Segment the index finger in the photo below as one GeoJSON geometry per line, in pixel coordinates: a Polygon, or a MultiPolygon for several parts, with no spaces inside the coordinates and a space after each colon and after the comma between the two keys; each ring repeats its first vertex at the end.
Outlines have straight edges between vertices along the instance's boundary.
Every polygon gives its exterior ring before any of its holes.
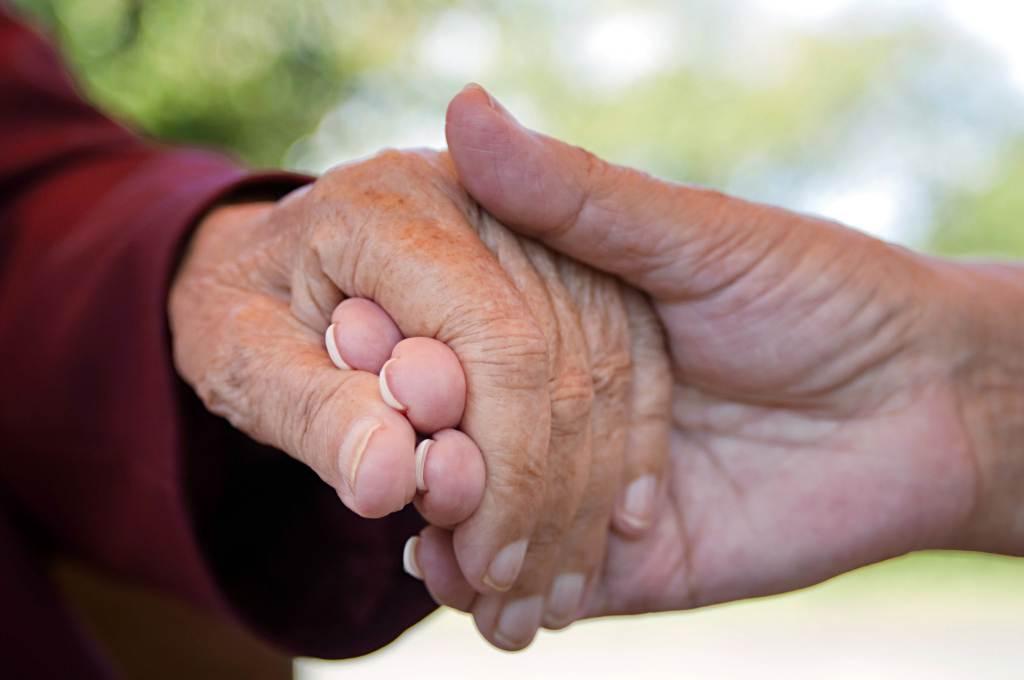
{"type": "Polygon", "coordinates": [[[460,565],[470,583],[480,591],[499,590],[514,581],[541,505],[550,424],[547,343],[517,290],[466,219],[475,209],[458,187],[453,170],[442,161],[419,154],[387,152],[368,161],[331,171],[301,199],[282,207],[279,219],[303,219],[316,231],[304,265],[324,271],[345,295],[372,298],[392,316],[404,336],[434,337],[454,350],[465,371],[467,403],[461,427],[482,450],[486,469],[486,488],[479,509],[468,521],[473,544],[459,553],[460,565]]]}

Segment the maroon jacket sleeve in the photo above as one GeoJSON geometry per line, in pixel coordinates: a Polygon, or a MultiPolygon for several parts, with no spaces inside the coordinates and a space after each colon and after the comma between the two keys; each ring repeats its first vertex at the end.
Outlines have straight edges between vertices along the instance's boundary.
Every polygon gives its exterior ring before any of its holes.
{"type": "MultiPolygon", "coordinates": [[[[50,45],[0,9],[0,482],[0,556],[17,548],[21,574],[33,559],[40,570],[55,553],[85,560],[122,578],[158,588],[206,608],[234,616],[292,653],[329,657],[356,656],[385,644],[432,609],[421,585],[403,574],[401,545],[421,525],[409,511],[377,522],[362,520],[347,511],[315,475],[282,453],[255,444],[204,409],[173,371],[165,312],[167,288],[182,246],[199,215],[221,196],[248,188],[282,193],[306,180],[285,174],[251,175],[219,156],[195,150],[169,150],[143,141],[90,108],[76,94],[50,45]]],[[[43,599],[7,597],[26,584],[0,579],[0,628],[31,615],[6,603],[43,599]]]]}

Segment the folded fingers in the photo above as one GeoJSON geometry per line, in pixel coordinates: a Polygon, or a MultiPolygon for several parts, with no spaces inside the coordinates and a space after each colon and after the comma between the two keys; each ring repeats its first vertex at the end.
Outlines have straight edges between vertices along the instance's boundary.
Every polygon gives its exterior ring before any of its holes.
{"type": "Polygon", "coordinates": [[[413,461],[417,489],[416,504],[426,520],[438,526],[451,527],[468,518],[476,509],[483,495],[485,470],[482,455],[476,444],[465,434],[452,428],[461,420],[465,404],[465,377],[457,357],[443,342],[423,337],[403,339],[397,326],[384,309],[369,299],[349,298],[338,305],[332,313],[332,323],[325,333],[325,345],[332,362],[343,371],[356,369],[378,374],[378,388],[381,399],[396,412],[404,415],[416,431],[430,434],[417,444],[413,461]]]}

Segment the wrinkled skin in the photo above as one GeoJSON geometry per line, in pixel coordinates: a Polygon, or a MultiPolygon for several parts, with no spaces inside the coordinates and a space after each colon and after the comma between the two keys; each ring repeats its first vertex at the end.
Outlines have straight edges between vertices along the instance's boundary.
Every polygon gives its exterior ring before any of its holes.
{"type": "MultiPolygon", "coordinates": [[[[656,504],[654,527],[639,539],[612,535],[601,579],[589,589],[580,617],[679,609],[796,589],[859,566],[912,550],[956,545],[977,503],[977,451],[965,415],[958,376],[963,366],[960,294],[940,264],[828,222],[694,188],[661,182],[637,172],[607,164],[581,150],[524,129],[479,88],[469,87],[448,107],[448,144],[463,184],[482,206],[512,228],[588,264],[614,274],[652,296],[671,351],[673,388],[668,481],[656,504]]],[[[425,572],[427,585],[459,578],[451,561],[437,560],[425,572]]],[[[443,537],[427,531],[424,542],[443,543],[443,537]]]]}
{"type": "MultiPolygon", "coordinates": [[[[468,88],[450,106],[447,131],[457,178],[441,156],[388,155],[326,176],[294,212],[281,205],[261,233],[278,234],[293,225],[317,225],[318,231],[293,237],[316,253],[275,243],[254,256],[276,263],[283,276],[254,284],[273,315],[184,293],[172,310],[180,368],[210,405],[250,433],[308,462],[366,515],[390,511],[413,496],[416,474],[373,488],[370,494],[320,459],[344,438],[328,433],[290,440],[288,432],[317,432],[290,414],[290,402],[246,403],[237,387],[288,386],[292,396],[324,380],[323,394],[358,398],[331,401],[336,423],[369,410],[396,438],[373,457],[387,470],[411,459],[412,426],[380,399],[372,369],[337,373],[322,349],[323,330],[343,295],[373,299],[396,321],[402,337],[434,339],[453,349],[466,376],[465,412],[460,425],[487,464],[485,494],[471,517],[456,511],[423,532],[413,558],[438,602],[472,610],[485,637],[507,650],[524,647],[541,619],[533,604],[555,576],[582,570],[586,592],[573,614],[545,602],[544,624],[556,628],[578,617],[677,609],[794,589],[887,557],[926,547],[991,547],[1000,522],[1021,524],[989,490],[1001,486],[1007,499],[1022,476],[1018,466],[996,465],[978,432],[995,421],[974,399],[992,374],[980,369],[968,341],[1004,339],[971,308],[979,287],[943,263],[908,253],[831,223],[697,189],[660,182],[523,129],[478,88],[468,88]],[[263,369],[297,356],[332,372],[292,384],[296,371],[254,379],[249,369],[224,370],[238,355],[255,354],[249,335],[275,346],[286,327],[303,337],[256,358],[263,369]],[[629,285],[638,293],[601,278],[595,306],[572,287],[591,273],[566,276],[567,263],[508,235],[478,212],[473,200],[513,229],[629,285]],[[524,535],[530,537],[528,561],[507,593],[485,578],[492,556],[524,535]],[[665,481],[641,522],[623,511],[626,488],[651,472],[665,481]],[[596,370],[589,357],[629,355],[629,389],[621,388],[623,369],[596,370]],[[614,527],[598,557],[577,555],[599,545],[613,503],[614,527]],[[664,333],[672,363],[667,370],[656,341],[664,333]],[[667,472],[657,445],[669,430],[667,472]],[[660,395],[665,377],[671,382],[671,404],[660,395]],[[207,306],[208,312],[186,320],[186,309],[207,306]],[[204,358],[199,339],[221,351],[204,358]],[[594,333],[623,325],[630,333],[594,333]],[[619,305],[624,316],[599,317],[619,305]],[[587,513],[582,497],[600,501],[587,513]]],[[[184,269],[197,290],[253,288],[252,278],[235,271],[212,287],[200,256],[184,269]]]]}
{"type": "Polygon", "coordinates": [[[425,517],[438,527],[451,527],[449,554],[464,579],[449,595],[477,613],[482,631],[498,644],[512,649],[527,644],[543,617],[555,626],[575,616],[580,592],[569,592],[569,602],[545,613],[544,597],[559,574],[592,580],[600,570],[610,521],[637,535],[649,525],[652,502],[638,512],[619,501],[636,478],[656,480],[667,456],[668,382],[662,336],[643,297],[614,280],[512,234],[480,210],[459,185],[447,155],[427,152],[386,152],[370,160],[339,167],[277,204],[225,206],[203,222],[172,288],[170,314],[177,366],[208,407],[257,440],[272,444],[311,466],[354,511],[371,518],[397,510],[414,498],[425,517]],[[416,431],[433,438],[423,467],[417,470],[416,431]],[[522,548],[497,571],[494,565],[509,546],[522,548]],[[636,375],[645,388],[636,397],[630,389],[636,375]],[[506,609],[505,640],[496,628],[506,609]]]}

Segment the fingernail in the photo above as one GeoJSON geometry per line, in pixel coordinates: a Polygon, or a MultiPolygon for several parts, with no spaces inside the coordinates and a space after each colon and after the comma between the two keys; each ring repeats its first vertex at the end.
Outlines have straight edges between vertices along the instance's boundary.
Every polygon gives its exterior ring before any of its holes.
{"type": "Polygon", "coordinates": [[[463,91],[477,90],[484,94],[487,100],[489,107],[508,120],[518,125],[518,120],[484,87],[472,81],[464,87],[463,91]]]}
{"type": "Polygon", "coordinates": [[[624,494],[622,504],[620,508],[620,519],[637,529],[645,528],[650,522],[654,504],[654,497],[657,485],[657,481],[654,475],[645,475],[635,480],[629,484],[624,494]]]}
{"type": "Polygon", "coordinates": [[[379,376],[379,383],[381,396],[385,403],[392,408],[400,412],[405,412],[408,408],[396,399],[388,383],[387,373],[388,367],[397,359],[389,359],[382,367],[379,376]]]}
{"type": "Polygon", "coordinates": [[[356,494],[356,482],[359,467],[372,436],[383,424],[371,417],[364,417],[356,420],[352,425],[348,434],[343,441],[339,461],[339,465],[344,466],[344,461],[349,460],[348,475],[344,475],[344,467],[342,470],[343,475],[349,482],[353,493],[356,494]]]}
{"type": "Polygon", "coordinates": [[[325,336],[325,342],[328,353],[333,363],[340,369],[347,370],[351,370],[351,368],[344,360],[341,356],[337,346],[334,331],[336,324],[331,324],[327,329],[325,336]]]}
{"type": "Polygon", "coordinates": [[[567,573],[559,576],[555,579],[547,604],[547,610],[544,617],[545,625],[552,627],[562,627],[571,622],[579,607],[585,584],[585,576],[580,573],[567,573]]]}
{"type": "Polygon", "coordinates": [[[511,588],[518,576],[524,560],[528,542],[524,539],[503,547],[493,560],[487,573],[483,578],[483,582],[490,587],[500,592],[506,591],[511,588]]]}
{"type": "Polygon", "coordinates": [[[417,447],[415,452],[416,478],[417,490],[421,492],[427,491],[425,479],[425,463],[429,449],[434,444],[434,440],[430,439],[424,439],[417,447]]]}
{"type": "Polygon", "coordinates": [[[462,92],[477,91],[482,92],[486,97],[491,108],[495,108],[495,101],[484,87],[475,82],[470,82],[464,86],[462,92]]]}
{"type": "Polygon", "coordinates": [[[540,625],[543,607],[543,598],[538,595],[509,602],[503,609],[495,633],[495,637],[502,645],[513,648],[520,648],[525,646],[531,641],[540,625]]]}
{"type": "Polygon", "coordinates": [[[419,540],[419,536],[414,536],[409,538],[405,544],[403,551],[403,567],[405,572],[411,576],[419,580],[423,580],[422,572],[419,565],[416,552],[419,540]]]}

